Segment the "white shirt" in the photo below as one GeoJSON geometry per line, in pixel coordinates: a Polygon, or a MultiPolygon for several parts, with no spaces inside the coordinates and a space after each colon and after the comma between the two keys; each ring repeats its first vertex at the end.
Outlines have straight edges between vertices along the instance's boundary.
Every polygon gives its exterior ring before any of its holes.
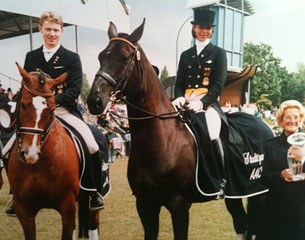
{"type": "Polygon", "coordinates": [[[196,46],[197,54],[198,56],[202,50],[210,43],[210,39],[206,39],[205,41],[198,41],[197,38],[195,42],[196,46]]]}
{"type": "Polygon", "coordinates": [[[49,61],[59,48],[60,46],[60,45],[59,43],[56,47],[49,49],[44,45],[43,46],[43,51],[45,59],[47,62],[49,61]]]}

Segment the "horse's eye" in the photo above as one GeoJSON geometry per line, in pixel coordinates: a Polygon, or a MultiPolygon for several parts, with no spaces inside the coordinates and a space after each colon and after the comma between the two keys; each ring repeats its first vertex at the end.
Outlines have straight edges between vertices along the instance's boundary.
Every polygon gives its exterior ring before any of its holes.
{"type": "Polygon", "coordinates": [[[108,55],[111,54],[111,50],[109,50],[105,53],[108,55]]]}
{"type": "Polygon", "coordinates": [[[130,56],[129,54],[125,54],[127,55],[123,55],[122,60],[122,61],[127,62],[129,60],[130,56]]]}

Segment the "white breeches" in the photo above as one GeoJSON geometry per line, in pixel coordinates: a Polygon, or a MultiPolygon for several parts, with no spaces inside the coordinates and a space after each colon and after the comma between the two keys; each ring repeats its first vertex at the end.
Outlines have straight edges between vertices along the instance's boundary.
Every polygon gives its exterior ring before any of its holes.
{"type": "Polygon", "coordinates": [[[220,134],[221,126],[221,119],[219,115],[216,110],[212,107],[210,107],[206,110],[205,114],[207,126],[211,141],[215,140],[215,139],[219,138],[220,134]]]}
{"type": "MultiPolygon", "coordinates": [[[[211,141],[215,140],[215,139],[219,138],[220,134],[221,126],[221,119],[219,115],[216,110],[212,107],[209,107],[205,112],[205,114],[207,126],[211,141]]],[[[186,101],[189,102],[196,100],[200,100],[205,95],[197,95],[193,94],[190,96],[185,95],[186,101]]]]}
{"type": "Polygon", "coordinates": [[[88,148],[89,154],[93,154],[99,150],[99,147],[95,140],[95,139],[90,129],[85,122],[80,119],[72,114],[66,109],[63,107],[59,107],[55,109],[55,114],[59,117],[61,118],[76,129],[80,134],[83,138],[88,148]]]}

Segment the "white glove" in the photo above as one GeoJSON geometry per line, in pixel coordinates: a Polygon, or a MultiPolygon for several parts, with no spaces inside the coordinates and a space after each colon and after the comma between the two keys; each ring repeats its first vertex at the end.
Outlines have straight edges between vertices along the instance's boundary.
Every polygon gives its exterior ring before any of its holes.
{"type": "Polygon", "coordinates": [[[186,101],[184,97],[180,97],[176,98],[173,102],[172,100],[172,104],[179,108],[182,108],[186,101]]]}
{"type": "Polygon", "coordinates": [[[194,100],[187,104],[188,109],[193,110],[195,112],[197,112],[203,109],[203,103],[199,100],[194,100]]]}

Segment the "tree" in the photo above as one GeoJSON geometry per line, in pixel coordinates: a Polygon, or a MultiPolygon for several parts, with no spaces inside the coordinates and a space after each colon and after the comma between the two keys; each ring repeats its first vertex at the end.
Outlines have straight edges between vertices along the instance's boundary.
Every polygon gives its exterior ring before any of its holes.
{"type": "Polygon", "coordinates": [[[281,60],[273,55],[272,47],[268,45],[264,44],[256,45],[250,42],[245,44],[244,53],[244,60],[245,64],[256,65],[258,66],[258,70],[254,78],[251,82],[251,101],[256,102],[259,100],[260,96],[264,94],[268,94],[269,98],[274,105],[278,105],[282,100],[282,83],[286,81],[290,77],[285,67],[280,67],[281,60]]]}
{"type": "Polygon", "coordinates": [[[259,107],[260,105],[260,108],[265,110],[270,109],[271,109],[272,105],[272,101],[269,100],[268,98],[269,98],[268,94],[262,94],[259,99],[256,103],[259,107]]]}
{"type": "Polygon", "coordinates": [[[84,103],[86,102],[88,94],[89,94],[91,86],[90,88],[90,86],[88,81],[87,76],[86,74],[83,74],[83,81],[81,94],[81,98],[84,103]]]}
{"type": "Polygon", "coordinates": [[[287,95],[285,100],[288,99],[293,99],[297,100],[301,102],[304,102],[305,94],[305,65],[301,63],[297,66],[297,72],[293,73],[292,74],[290,79],[289,80],[290,88],[288,90],[287,95]]]}
{"type": "Polygon", "coordinates": [[[161,82],[162,82],[168,78],[169,77],[170,77],[169,73],[166,66],[165,65],[161,72],[161,77],[160,78],[161,82]]]}

